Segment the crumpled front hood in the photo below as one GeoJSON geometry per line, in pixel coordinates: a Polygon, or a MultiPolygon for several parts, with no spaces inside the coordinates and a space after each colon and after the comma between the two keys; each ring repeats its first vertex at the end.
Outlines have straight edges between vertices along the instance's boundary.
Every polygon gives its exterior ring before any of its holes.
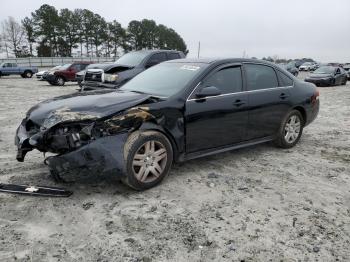
{"type": "Polygon", "coordinates": [[[333,76],[330,74],[310,74],[310,78],[330,78],[333,76]]]}
{"type": "Polygon", "coordinates": [[[103,117],[117,113],[121,111],[137,105],[147,100],[150,96],[146,94],[142,94],[126,91],[120,91],[101,90],[97,91],[76,93],[69,95],[62,96],[47,100],[40,103],[30,109],[27,114],[27,118],[39,125],[42,126],[46,119],[52,116],[56,116],[63,120],[60,122],[69,121],[76,121],[90,119],[94,120],[103,117]]]}

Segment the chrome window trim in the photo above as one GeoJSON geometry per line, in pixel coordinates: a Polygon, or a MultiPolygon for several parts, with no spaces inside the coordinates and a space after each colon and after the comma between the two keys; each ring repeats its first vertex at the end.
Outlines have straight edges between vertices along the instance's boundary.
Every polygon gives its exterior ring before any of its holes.
{"type": "Polygon", "coordinates": [[[288,89],[294,87],[294,85],[291,86],[277,87],[262,89],[253,90],[243,91],[231,93],[223,94],[215,96],[211,96],[202,98],[197,98],[189,99],[190,96],[191,98],[192,93],[194,92],[201,82],[199,82],[191,93],[189,97],[188,97],[187,101],[193,101],[206,99],[219,97],[223,96],[239,94],[246,93],[251,93],[263,91],[269,90],[284,89],[288,89]]]}

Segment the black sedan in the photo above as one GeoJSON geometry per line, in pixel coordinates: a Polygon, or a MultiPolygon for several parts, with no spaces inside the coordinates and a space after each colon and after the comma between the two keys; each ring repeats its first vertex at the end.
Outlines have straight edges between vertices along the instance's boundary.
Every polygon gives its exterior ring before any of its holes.
{"type": "Polygon", "coordinates": [[[319,93],[314,85],[299,80],[283,69],[273,64],[262,61],[245,59],[201,60],[180,59],[162,63],[147,70],[135,77],[118,90],[104,90],[78,93],[56,98],[42,102],[29,110],[16,132],[17,160],[23,161],[26,153],[34,149],[44,152],[51,152],[57,154],[45,159],[52,174],[57,178],[62,174],[84,168],[95,173],[110,172],[115,173],[128,185],[137,190],[147,189],[156,185],[168,174],[174,161],[178,162],[270,141],[283,148],[291,148],[299,141],[304,128],[316,118],[319,110],[319,93]]]}
{"type": "Polygon", "coordinates": [[[329,86],[342,85],[346,85],[347,79],[347,75],[346,71],[342,68],[340,67],[326,66],[322,66],[309,75],[304,81],[313,83],[318,86],[329,86]]]}

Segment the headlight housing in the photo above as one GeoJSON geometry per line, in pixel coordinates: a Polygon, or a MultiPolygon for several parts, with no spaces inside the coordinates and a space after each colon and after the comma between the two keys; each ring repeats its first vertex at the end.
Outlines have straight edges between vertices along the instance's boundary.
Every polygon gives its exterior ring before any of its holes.
{"type": "Polygon", "coordinates": [[[118,75],[116,74],[104,74],[104,80],[107,82],[113,82],[117,81],[118,77],[118,75]]]}

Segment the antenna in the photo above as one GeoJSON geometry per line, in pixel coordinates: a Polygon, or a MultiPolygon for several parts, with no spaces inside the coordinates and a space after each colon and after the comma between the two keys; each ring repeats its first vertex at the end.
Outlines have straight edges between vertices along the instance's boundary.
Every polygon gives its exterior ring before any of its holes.
{"type": "Polygon", "coordinates": [[[198,56],[197,56],[199,59],[200,55],[200,40],[198,43],[198,56]]]}

